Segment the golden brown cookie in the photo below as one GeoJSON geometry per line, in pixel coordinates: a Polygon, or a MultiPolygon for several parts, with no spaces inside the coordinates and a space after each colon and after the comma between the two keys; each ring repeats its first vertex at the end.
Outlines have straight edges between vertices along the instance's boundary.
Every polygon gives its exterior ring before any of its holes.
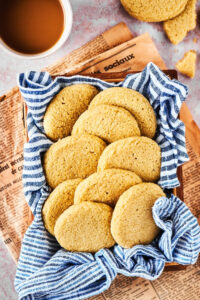
{"type": "Polygon", "coordinates": [[[63,248],[70,251],[87,252],[96,252],[103,248],[109,248],[113,246],[115,242],[111,234],[110,225],[113,211],[111,207],[105,204],[100,203],[88,202],[84,202],[72,206],[67,209],[58,219],[56,223],[54,231],[56,239],[63,248]]]}
{"type": "Polygon", "coordinates": [[[147,244],[151,243],[153,239],[157,236],[160,230],[156,225],[153,218],[152,213],[152,208],[156,200],[160,197],[165,196],[164,192],[162,190],[158,185],[151,183],[142,183],[132,187],[123,193],[120,197],[115,207],[111,223],[111,232],[116,242],[121,246],[125,248],[130,248],[136,245],[141,244],[147,244]]]}
{"type": "Polygon", "coordinates": [[[137,122],[140,129],[142,135],[152,138],[154,137],[156,130],[156,119],[154,111],[149,102],[143,95],[138,92],[134,90],[122,87],[112,87],[114,88],[109,88],[103,91],[96,95],[90,104],[89,110],[99,105],[105,104],[118,106],[123,108],[129,111],[135,118],[137,122]]]}
{"type": "Polygon", "coordinates": [[[61,214],[70,206],[73,205],[74,201],[74,194],[75,190],[80,182],[83,180],[81,179],[72,179],[63,182],[57,186],[49,196],[45,202],[43,206],[42,213],[44,225],[47,230],[53,235],[54,235],[54,228],[56,221],[61,214]]]}
{"type": "Polygon", "coordinates": [[[129,188],[134,185],[142,182],[139,176],[138,176],[133,172],[125,170],[117,169],[108,169],[101,172],[92,174],[87,178],[82,181],[78,186],[75,192],[74,199],[74,204],[79,203],[84,201],[88,201],[101,202],[113,206],[115,205],[119,197],[123,192],[129,188]]]}
{"type": "Polygon", "coordinates": [[[180,14],[184,9],[186,5],[188,0],[177,0],[179,1],[171,0],[121,0],[121,2],[127,12],[132,16],[139,20],[149,22],[158,22],[167,20],[172,18],[180,14]]]}
{"type": "Polygon", "coordinates": [[[186,53],[185,53],[183,58],[176,63],[176,67],[180,73],[181,73],[191,78],[194,78],[195,74],[196,64],[196,58],[197,56],[196,51],[192,50],[191,50],[186,53]]]}
{"type": "Polygon", "coordinates": [[[100,105],[84,112],[79,118],[76,122],[74,126],[72,131],[72,135],[80,135],[86,133],[94,135],[99,137],[105,141],[111,143],[117,140],[128,137],[133,136],[140,136],[140,130],[138,126],[137,122],[130,112],[122,108],[109,105],[100,105]]]}
{"type": "Polygon", "coordinates": [[[196,4],[196,0],[189,0],[184,10],[181,14],[170,20],[164,22],[164,29],[170,41],[175,45],[181,42],[185,37],[189,31],[193,30],[196,26],[196,12],[195,8],[196,4]]]}
{"type": "Polygon", "coordinates": [[[113,143],[106,147],[101,156],[98,163],[98,172],[105,170],[105,169],[116,168],[128,170],[135,172],[142,180],[147,181],[156,181],[160,178],[161,156],[161,152],[160,148],[156,142],[146,137],[131,137],[125,139],[119,140],[113,143]]]}
{"type": "Polygon", "coordinates": [[[70,179],[80,178],[84,178],[88,176],[96,171],[99,158],[106,145],[102,140],[97,137],[90,135],[86,134],[81,136],[70,136],[58,141],[52,145],[44,155],[43,167],[47,182],[53,189],[59,184],[64,181],[70,179]]]}
{"type": "Polygon", "coordinates": [[[78,118],[87,108],[89,104],[92,99],[98,92],[98,91],[95,87],[88,84],[76,84],[67,87],[61,90],[52,100],[48,106],[44,116],[44,129],[47,136],[54,141],[58,141],[57,140],[67,136],[71,133],[72,128],[74,124],[78,118]]]}

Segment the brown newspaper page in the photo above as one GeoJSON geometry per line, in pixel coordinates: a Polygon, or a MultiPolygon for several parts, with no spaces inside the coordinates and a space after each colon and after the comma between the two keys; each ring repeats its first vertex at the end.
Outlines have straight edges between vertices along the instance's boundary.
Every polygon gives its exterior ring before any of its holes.
{"type": "Polygon", "coordinates": [[[73,51],[68,55],[60,60],[55,64],[46,68],[47,71],[54,75],[59,75],[77,64],[87,60],[114,47],[131,39],[133,36],[131,32],[124,22],[122,22],[101,34],[91,41],[87,43],[80,48],[73,51]]]}
{"type": "Polygon", "coordinates": [[[150,61],[156,64],[162,69],[167,69],[151,38],[148,33],[144,34],[113,48],[86,61],[70,68],[64,70],[63,74],[67,73],[68,75],[79,74],[99,73],[118,72],[122,72],[139,71],[143,69],[150,61]],[[145,56],[140,54],[144,52],[145,48],[145,56]]]}
{"type": "MultiPolygon", "coordinates": [[[[122,275],[118,275],[116,279],[113,282],[110,288],[99,296],[90,298],[92,300],[146,300],[159,300],[159,299],[151,283],[151,282],[141,278],[136,278],[126,277],[122,275]]],[[[170,300],[174,300],[176,299],[172,299],[170,300]]]]}
{"type": "Polygon", "coordinates": [[[146,280],[141,278],[135,278],[127,277],[120,275],[114,280],[110,288],[99,296],[90,298],[92,300],[200,300],[200,286],[199,277],[200,271],[198,266],[188,266],[186,270],[182,271],[164,272],[157,280],[151,281],[146,280]]]}
{"type": "MultiPolygon", "coordinates": [[[[21,178],[22,174],[23,158],[23,148],[24,130],[22,116],[22,100],[18,88],[14,88],[14,89],[0,98],[0,182],[0,235],[10,252],[15,261],[17,261],[19,256],[23,235],[30,224],[32,220],[32,214],[24,198],[21,178]]],[[[67,55],[67,56],[54,66],[47,68],[51,73],[61,72],[64,69],[66,69],[66,65],[72,66],[71,65],[89,58],[113,47],[123,42],[130,40],[133,36],[127,26],[123,23],[119,23],[79,49],[78,49],[67,55]]]]}
{"type": "Polygon", "coordinates": [[[188,154],[190,158],[189,162],[185,163],[183,167],[183,178],[184,196],[185,202],[192,212],[197,218],[200,225],[200,129],[194,121],[190,112],[186,105],[184,104],[181,110],[180,116],[186,126],[186,139],[187,143],[186,143],[188,154]]]}
{"type": "Polygon", "coordinates": [[[23,192],[22,181],[23,155],[23,131],[24,131],[22,119],[22,104],[17,89],[12,90],[4,100],[0,101],[0,137],[1,135],[0,144],[0,231],[4,242],[9,248],[14,259],[17,260],[22,239],[25,232],[32,219],[30,210],[24,199],[23,192]]]}

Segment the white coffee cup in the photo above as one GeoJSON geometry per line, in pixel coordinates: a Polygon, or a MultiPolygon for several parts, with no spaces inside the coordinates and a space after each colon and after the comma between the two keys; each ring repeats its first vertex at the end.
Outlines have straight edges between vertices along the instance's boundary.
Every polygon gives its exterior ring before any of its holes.
{"type": "Polygon", "coordinates": [[[47,56],[53,53],[57,50],[62,46],[69,36],[71,32],[73,19],[73,15],[71,5],[69,1],[70,0],[60,0],[61,5],[62,5],[64,16],[64,29],[62,34],[58,41],[50,48],[47,50],[43,52],[35,54],[27,54],[20,52],[17,51],[11,48],[1,39],[0,40],[0,46],[1,46],[10,54],[16,57],[26,59],[39,59],[47,56]]]}

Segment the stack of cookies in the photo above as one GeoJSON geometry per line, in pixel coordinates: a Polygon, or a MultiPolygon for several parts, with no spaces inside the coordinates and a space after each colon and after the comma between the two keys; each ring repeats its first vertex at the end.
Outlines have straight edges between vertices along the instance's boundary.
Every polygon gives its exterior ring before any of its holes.
{"type": "Polygon", "coordinates": [[[128,248],[138,244],[148,244],[158,235],[159,229],[156,225],[152,216],[152,207],[158,198],[165,195],[160,187],[154,183],[159,179],[161,163],[161,149],[153,139],[156,131],[156,119],[154,111],[149,102],[143,95],[131,89],[119,87],[109,88],[100,92],[93,86],[86,84],[76,84],[65,88],[53,99],[47,108],[44,118],[44,127],[46,135],[55,142],[44,155],[43,166],[47,182],[53,190],[45,202],[42,211],[44,224],[46,228],[57,240],[64,249],[71,251],[96,252],[102,248],[110,248],[116,243],[123,247],[128,248]]]}

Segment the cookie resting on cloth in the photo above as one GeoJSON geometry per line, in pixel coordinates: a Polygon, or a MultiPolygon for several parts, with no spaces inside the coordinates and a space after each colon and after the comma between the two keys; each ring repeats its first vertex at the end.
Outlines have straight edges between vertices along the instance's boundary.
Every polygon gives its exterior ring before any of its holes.
{"type": "Polygon", "coordinates": [[[145,137],[130,137],[125,139],[119,140],[107,146],[100,157],[98,164],[98,172],[107,169],[114,168],[118,168],[127,170],[135,172],[142,180],[147,181],[156,181],[160,178],[161,156],[161,150],[157,143],[149,138],[145,137]]]}
{"type": "Polygon", "coordinates": [[[95,173],[91,175],[87,178],[82,181],[78,186],[75,192],[74,199],[74,204],[79,203],[85,201],[92,201],[96,202],[103,203],[113,206],[115,205],[119,197],[123,192],[129,188],[134,185],[142,182],[139,176],[133,172],[125,170],[120,169],[116,169],[108,169],[101,172],[95,173]]]}
{"type": "Polygon", "coordinates": [[[96,252],[103,248],[109,248],[113,246],[115,242],[111,234],[110,224],[113,211],[111,207],[105,204],[100,203],[88,202],[83,202],[70,207],[57,219],[56,224],[54,230],[56,239],[63,248],[70,251],[81,252],[96,252]]]}
{"type": "Polygon", "coordinates": [[[140,136],[140,130],[137,122],[133,116],[126,110],[122,108],[109,105],[100,105],[84,112],[79,118],[76,122],[74,126],[72,131],[72,135],[80,135],[86,133],[91,134],[97,136],[102,139],[107,143],[111,143],[120,139],[133,136],[140,136]]]}
{"type": "Polygon", "coordinates": [[[156,119],[154,111],[151,105],[147,99],[140,93],[136,91],[129,88],[121,87],[112,87],[101,92],[93,98],[89,106],[89,110],[99,105],[105,104],[118,106],[123,108],[129,111],[136,119],[142,135],[152,138],[154,137],[156,130],[156,119]]]}
{"type": "Polygon", "coordinates": [[[99,158],[104,149],[106,145],[102,140],[97,137],[85,134],[80,137],[78,136],[70,136],[62,139],[53,144],[47,151],[44,156],[43,167],[47,182],[53,189],[59,184],[67,179],[84,178],[88,176],[96,171],[99,158]]]}
{"type": "Polygon", "coordinates": [[[87,108],[89,104],[92,99],[99,91],[93,86],[88,84],[77,84],[66,87],[59,92],[52,100],[48,106],[45,113],[44,118],[44,129],[47,136],[54,141],[70,135],[72,128],[74,124],[78,118],[87,108]]]}
{"type": "Polygon", "coordinates": [[[152,213],[152,208],[156,200],[161,197],[164,197],[165,195],[161,188],[157,185],[153,183],[141,183],[130,188],[121,195],[115,207],[113,214],[111,225],[111,232],[116,242],[121,246],[125,248],[130,248],[136,245],[145,244],[150,244],[160,231],[160,230],[155,223],[152,213]]]}
{"type": "Polygon", "coordinates": [[[56,221],[61,214],[70,206],[74,204],[74,194],[75,190],[82,179],[72,179],[63,182],[56,187],[51,193],[45,202],[43,207],[42,210],[43,219],[45,228],[53,235],[54,235],[54,228],[56,221]]]}

